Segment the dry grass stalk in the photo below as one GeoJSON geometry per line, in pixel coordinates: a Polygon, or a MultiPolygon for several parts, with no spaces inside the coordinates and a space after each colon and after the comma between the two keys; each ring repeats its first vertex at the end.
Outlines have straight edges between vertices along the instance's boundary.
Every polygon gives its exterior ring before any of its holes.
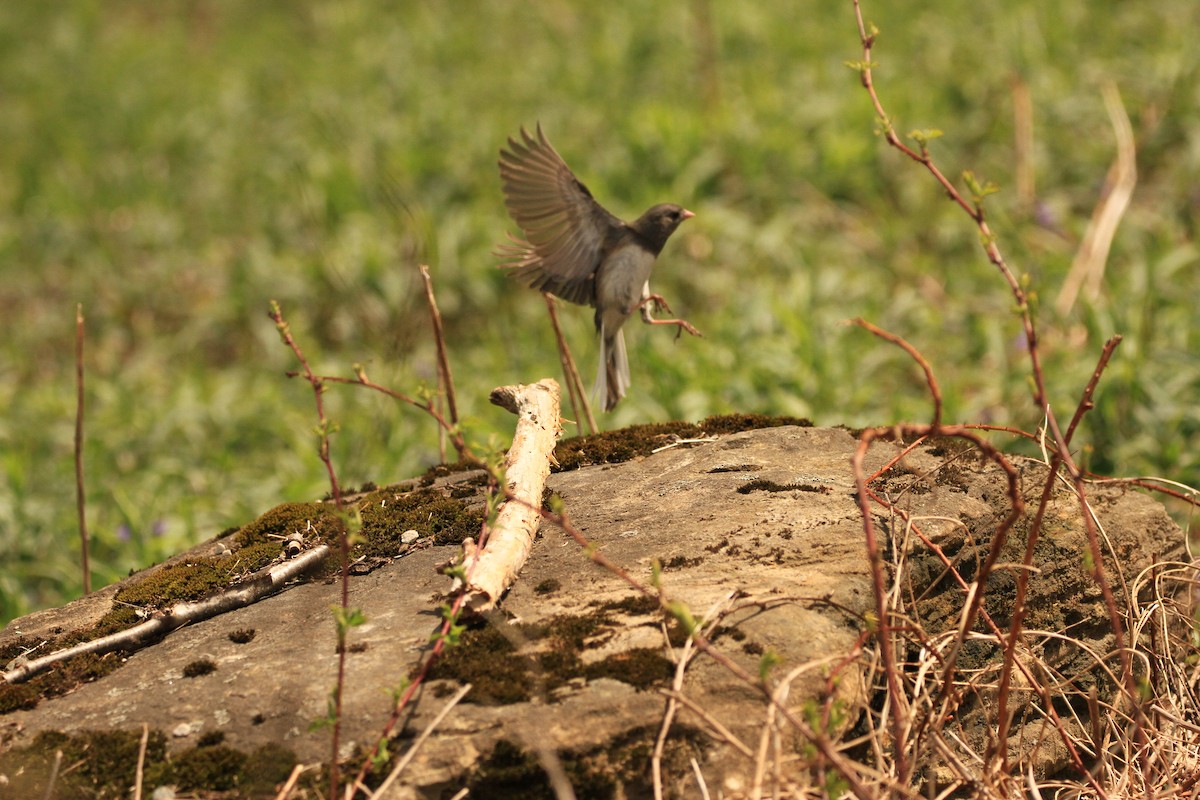
{"type": "Polygon", "coordinates": [[[1117,155],[1107,174],[1098,202],[1071,267],[1056,300],[1056,310],[1063,316],[1069,314],[1081,292],[1090,303],[1099,298],[1102,281],[1112,243],[1117,229],[1130,204],[1137,181],[1136,146],[1131,124],[1115,83],[1107,80],[1102,87],[1103,97],[1117,143],[1117,155]]]}

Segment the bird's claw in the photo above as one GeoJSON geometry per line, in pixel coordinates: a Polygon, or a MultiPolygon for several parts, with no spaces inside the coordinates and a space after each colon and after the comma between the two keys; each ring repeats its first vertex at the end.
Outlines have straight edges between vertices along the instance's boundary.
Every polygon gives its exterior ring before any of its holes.
{"type": "Polygon", "coordinates": [[[639,308],[644,322],[653,325],[676,325],[678,329],[676,336],[677,341],[685,331],[694,336],[701,337],[703,336],[692,324],[683,319],[654,319],[647,307],[648,303],[653,303],[656,311],[667,313],[673,313],[665,298],[657,294],[647,294],[638,304],[635,308],[639,308]]]}
{"type": "Polygon", "coordinates": [[[642,302],[653,302],[655,311],[662,313],[673,313],[669,305],[663,296],[656,294],[651,294],[642,302]]]}

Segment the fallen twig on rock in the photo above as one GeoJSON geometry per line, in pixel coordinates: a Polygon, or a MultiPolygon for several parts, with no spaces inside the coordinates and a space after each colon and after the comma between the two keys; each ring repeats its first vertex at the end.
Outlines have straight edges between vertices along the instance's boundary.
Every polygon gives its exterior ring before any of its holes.
{"type": "Polygon", "coordinates": [[[120,649],[135,649],[186,624],[201,621],[251,604],[276,591],[284,584],[298,577],[324,561],[331,551],[329,545],[319,545],[293,559],[267,567],[247,579],[219,594],[200,601],[178,603],[147,620],[125,630],[57,651],[33,660],[16,659],[0,676],[9,684],[24,682],[58,662],[80,655],[91,653],[105,653],[120,649]]]}
{"type": "Polygon", "coordinates": [[[509,450],[504,463],[504,490],[508,498],[501,507],[482,547],[468,539],[464,541],[462,561],[463,577],[457,579],[452,590],[466,595],[465,607],[476,613],[490,610],[512,584],[527,559],[541,520],[540,507],[554,447],[560,432],[560,391],[556,381],[546,378],[534,384],[502,387],[492,391],[490,401],[517,414],[518,420],[512,446],[509,450]]]}

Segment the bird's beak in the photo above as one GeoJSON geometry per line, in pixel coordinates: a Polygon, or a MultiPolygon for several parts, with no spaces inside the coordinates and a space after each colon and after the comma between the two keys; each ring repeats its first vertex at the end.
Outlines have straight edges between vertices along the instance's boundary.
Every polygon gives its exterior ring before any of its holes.
{"type": "Polygon", "coordinates": [[[684,208],[681,215],[681,219],[684,220],[689,219],[695,216],[695,213],[688,210],[684,208]]]}

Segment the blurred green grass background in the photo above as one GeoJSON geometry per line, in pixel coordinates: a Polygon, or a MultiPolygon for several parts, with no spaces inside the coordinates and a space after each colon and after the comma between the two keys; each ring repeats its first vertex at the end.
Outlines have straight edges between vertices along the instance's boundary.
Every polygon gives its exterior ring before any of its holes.
{"type": "MultiPolygon", "coordinates": [[[[634,390],[604,427],[733,411],[793,414],[850,426],[928,419],[928,395],[906,355],[841,322],[860,315],[911,340],[933,362],[946,396],[947,419],[1037,427],[1012,298],[981,253],[976,231],[924,174],[883,145],[866,96],[845,61],[861,58],[850,2],[432,3],[324,0],[0,3],[0,621],[79,594],[72,452],[75,303],[87,316],[87,492],[97,586],[247,519],[280,501],[318,498],[327,488],[315,451],[311,391],[282,373],[296,366],[265,313],[276,298],[317,370],[348,375],[357,361],[378,381],[410,392],[435,375],[416,263],[432,265],[460,396],[475,440],[511,434],[511,419],[485,402],[492,386],[559,375],[542,299],[499,275],[489,251],[511,227],[503,209],[494,160],[506,137],[540,120],[559,150],[606,207],[629,219],[654,202],[675,201],[697,212],[665,249],[653,285],[707,335],[675,342],[668,330],[629,326],[634,390]]],[[[1126,335],[1077,443],[1089,467],[1118,475],[1153,473],[1196,484],[1200,435],[1196,398],[1197,210],[1200,204],[1200,51],[1192,41],[1200,16],[1195,0],[1119,4],[981,0],[971,3],[866,2],[866,16],[882,29],[876,52],[878,88],[899,129],[943,128],[932,152],[950,176],[969,169],[1004,188],[988,206],[1002,249],[1036,294],[1052,401],[1068,417],[1107,336],[1126,335]],[[1052,307],[1116,150],[1099,87],[1109,79],[1119,87],[1138,140],[1139,186],[1115,240],[1101,298],[1059,318],[1052,307]],[[1038,205],[1021,205],[1014,189],[1013,84],[1027,85],[1033,106],[1038,205]]],[[[431,421],[367,392],[338,386],[328,392],[336,466],[345,484],[405,478],[438,459],[431,421]]],[[[563,312],[582,370],[590,379],[596,357],[589,310],[563,312]]]]}

